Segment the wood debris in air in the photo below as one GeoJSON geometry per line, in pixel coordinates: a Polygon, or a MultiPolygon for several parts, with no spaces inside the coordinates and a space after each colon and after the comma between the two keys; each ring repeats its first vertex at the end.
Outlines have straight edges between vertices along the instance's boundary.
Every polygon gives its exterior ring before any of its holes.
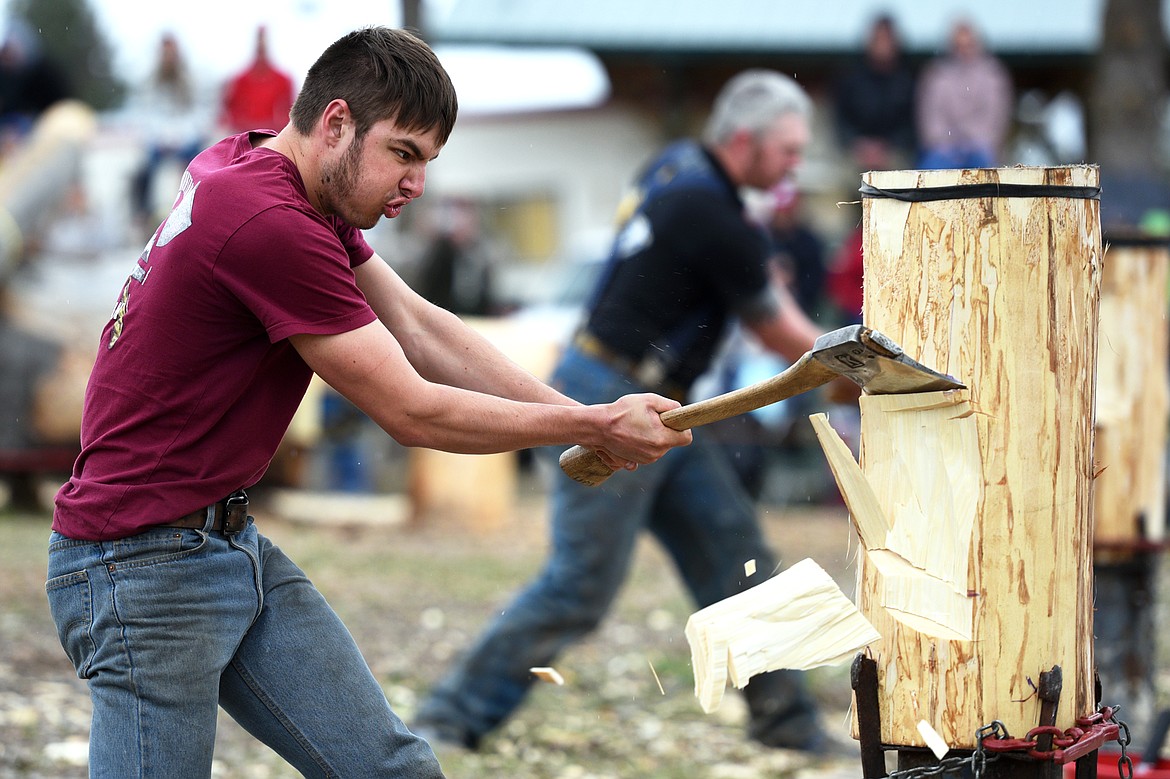
{"type": "Polygon", "coordinates": [[[696,612],[688,620],[685,631],[691,650],[696,694],[704,712],[717,710],[728,681],[742,689],[753,675],[783,668],[802,670],[845,662],[864,646],[881,637],[824,570],[811,559],[805,559],[759,585],[696,612]]]}
{"type": "Polygon", "coordinates": [[[533,667],[528,670],[537,678],[542,681],[560,686],[564,685],[564,678],[555,668],[549,667],[533,667]]]}

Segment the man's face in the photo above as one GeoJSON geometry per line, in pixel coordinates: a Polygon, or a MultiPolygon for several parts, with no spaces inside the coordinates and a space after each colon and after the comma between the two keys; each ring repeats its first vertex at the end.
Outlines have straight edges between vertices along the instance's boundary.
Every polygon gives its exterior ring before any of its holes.
{"type": "Polygon", "coordinates": [[[785,114],[777,119],[771,126],[753,138],[752,157],[744,184],[763,190],[770,189],[791,174],[799,163],[810,136],[807,120],[798,114],[785,114]]]}
{"type": "Polygon", "coordinates": [[[424,190],[426,165],[438,156],[440,148],[433,132],[408,131],[401,129],[391,120],[382,120],[371,127],[362,139],[356,139],[352,134],[352,124],[348,128],[351,134],[348,146],[337,150],[338,160],[323,164],[320,200],[325,213],[336,215],[348,224],[359,229],[368,229],[376,225],[381,217],[395,218],[410,201],[421,196],[424,190]]]}

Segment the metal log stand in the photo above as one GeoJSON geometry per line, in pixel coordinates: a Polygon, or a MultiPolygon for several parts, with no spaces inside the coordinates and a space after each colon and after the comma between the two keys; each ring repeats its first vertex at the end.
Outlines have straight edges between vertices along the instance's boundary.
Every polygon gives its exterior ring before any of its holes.
{"type": "Polygon", "coordinates": [[[993,721],[976,732],[977,749],[971,750],[951,750],[940,758],[928,749],[886,746],[881,743],[877,663],[860,653],[855,659],[851,671],[864,779],[918,779],[928,777],[972,777],[976,779],[1061,779],[1065,765],[1075,764],[1074,779],[1095,779],[1098,775],[1099,749],[1114,741],[1119,746],[1118,775],[1123,779],[1133,779],[1133,763],[1127,752],[1130,741],[1129,727],[1116,717],[1121,707],[1104,705],[1098,711],[1077,718],[1075,727],[1062,729],[1055,725],[1063,680],[1059,665],[1042,673],[1035,692],[1041,701],[1039,723],[1021,737],[1012,737],[1002,722],[993,721]],[[886,751],[897,751],[897,769],[887,772],[886,751]]]}

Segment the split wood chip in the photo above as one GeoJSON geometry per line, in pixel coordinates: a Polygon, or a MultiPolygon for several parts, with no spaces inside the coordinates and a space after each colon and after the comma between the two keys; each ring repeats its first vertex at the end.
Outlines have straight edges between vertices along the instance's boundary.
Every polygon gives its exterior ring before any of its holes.
{"type": "Polygon", "coordinates": [[[982,498],[978,436],[974,412],[967,393],[950,391],[861,397],[863,470],[822,413],[809,417],[875,574],[871,586],[877,602],[895,619],[921,633],[946,640],[972,640],[975,604],[969,594],[968,569],[972,532],[982,498]]]}
{"type": "Polygon", "coordinates": [[[564,678],[555,668],[549,667],[532,667],[529,670],[534,676],[542,681],[558,685],[564,685],[564,678]]]}
{"type": "Polygon", "coordinates": [[[696,612],[688,620],[685,631],[691,649],[696,695],[704,711],[710,713],[720,705],[728,681],[742,689],[754,675],[783,668],[801,670],[847,662],[858,650],[881,637],[824,570],[811,559],[805,559],[759,585],[696,612]]]}

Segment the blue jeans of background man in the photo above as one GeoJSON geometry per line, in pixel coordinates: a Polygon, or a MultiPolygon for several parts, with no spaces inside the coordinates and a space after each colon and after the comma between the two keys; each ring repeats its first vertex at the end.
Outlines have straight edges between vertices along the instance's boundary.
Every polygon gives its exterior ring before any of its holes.
{"type": "Polygon", "coordinates": [[[88,680],[93,706],[90,740],[90,776],[111,778],[148,777],[207,779],[211,774],[218,705],[307,777],[442,777],[439,765],[429,745],[409,732],[392,710],[344,625],[305,575],[251,523],[235,536],[195,529],[157,528],[122,540],[102,542],[72,540],[54,532],[50,540],[47,594],[62,645],[81,678],[88,680]]]}
{"type": "Polygon", "coordinates": [[[921,169],[944,169],[987,168],[995,166],[995,156],[991,149],[974,146],[955,146],[930,148],[924,150],[917,165],[921,169]]]}
{"type": "MultiPolygon", "coordinates": [[[[549,665],[566,646],[596,628],[614,601],[628,573],[640,532],[650,531],[671,556],[689,592],[701,608],[762,582],[772,574],[776,561],[764,541],[753,504],[720,449],[696,430],[693,445],[672,450],[655,464],[616,473],[599,487],[586,487],[563,475],[555,465],[560,447],[540,451],[556,473],[551,490],[551,554],[542,572],[508,605],[457,667],[437,686],[420,708],[417,725],[471,746],[506,719],[521,702],[533,681],[529,668],[549,665]],[[744,564],[753,559],[758,573],[746,577],[744,564]]],[[[814,748],[819,735],[816,708],[798,672],[782,671],[755,677],[746,689],[753,737],[775,746],[814,748]]],[[[609,402],[626,393],[645,391],[602,363],[570,348],[551,382],[563,393],[584,403],[609,402]]]]}

